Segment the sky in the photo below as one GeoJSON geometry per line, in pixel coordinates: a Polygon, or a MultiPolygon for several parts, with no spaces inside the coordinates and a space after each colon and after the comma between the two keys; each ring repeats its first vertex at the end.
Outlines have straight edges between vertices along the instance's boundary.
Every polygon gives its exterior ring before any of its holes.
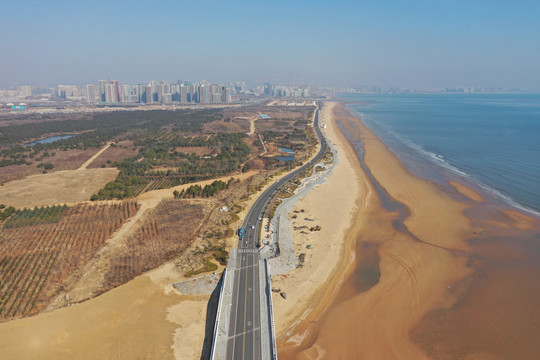
{"type": "Polygon", "coordinates": [[[151,80],[207,80],[212,82],[245,81],[253,86],[268,81],[274,84],[340,86],[373,85],[420,89],[462,86],[516,88],[540,91],[540,1],[460,1],[418,1],[272,0],[268,1],[156,0],[151,1],[19,0],[1,2],[0,23],[0,88],[27,85],[45,86],[94,83],[99,79],[115,79],[123,83],[145,83],[151,80]]]}

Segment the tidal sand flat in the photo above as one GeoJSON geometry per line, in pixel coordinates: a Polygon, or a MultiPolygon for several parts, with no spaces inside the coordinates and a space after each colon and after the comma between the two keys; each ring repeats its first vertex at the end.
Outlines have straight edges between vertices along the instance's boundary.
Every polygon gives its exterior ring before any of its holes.
{"type": "Polygon", "coordinates": [[[485,201],[480,190],[456,183],[446,188],[412,174],[378,137],[342,105],[334,107],[335,123],[349,144],[346,149],[357,158],[354,164],[368,181],[370,190],[374,194],[368,201],[358,200],[366,209],[361,217],[352,222],[364,225],[351,227],[347,236],[354,237],[355,260],[346,279],[321,313],[314,312],[292,330],[291,337],[302,341],[280,343],[280,358],[291,359],[327,358],[332,359],[455,359],[500,359],[535,358],[540,352],[534,336],[540,332],[539,284],[537,280],[540,268],[540,222],[534,217],[498,201],[485,201]]]}

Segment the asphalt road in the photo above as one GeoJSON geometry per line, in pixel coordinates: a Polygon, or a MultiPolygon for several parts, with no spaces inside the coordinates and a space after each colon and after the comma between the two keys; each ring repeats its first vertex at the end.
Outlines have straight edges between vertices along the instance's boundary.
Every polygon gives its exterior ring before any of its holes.
{"type": "MultiPolygon", "coordinates": [[[[261,326],[268,327],[266,334],[271,334],[269,324],[261,324],[260,309],[259,262],[259,257],[257,245],[259,241],[261,218],[267,205],[273,196],[290,180],[308,167],[320,160],[327,148],[326,142],[319,129],[319,119],[320,113],[318,109],[315,116],[314,128],[321,144],[321,149],[315,158],[298,169],[272,184],[255,202],[248,213],[244,221],[245,235],[243,239],[239,239],[236,268],[236,273],[234,279],[231,315],[229,327],[226,359],[251,359],[256,360],[261,359],[261,326]]],[[[271,339],[263,339],[264,342],[271,339]]]]}

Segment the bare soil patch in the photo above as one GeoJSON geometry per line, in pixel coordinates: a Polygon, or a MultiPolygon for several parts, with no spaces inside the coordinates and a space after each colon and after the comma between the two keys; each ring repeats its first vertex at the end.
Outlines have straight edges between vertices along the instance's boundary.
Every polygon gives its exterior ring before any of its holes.
{"type": "Polygon", "coordinates": [[[27,159],[33,164],[29,165],[12,165],[0,168],[0,184],[4,184],[11,181],[23,179],[28,176],[42,173],[43,169],[36,166],[40,163],[52,163],[55,167],[48,173],[53,173],[57,171],[66,170],[73,170],[77,169],[86,161],[101,149],[96,148],[86,149],[87,150],[77,149],[70,149],[66,151],[58,150],[53,151],[55,156],[46,157],[41,161],[36,161],[33,159],[27,159]]]}
{"type": "Polygon", "coordinates": [[[122,162],[125,158],[135,156],[138,152],[138,148],[134,148],[133,141],[120,141],[120,142],[113,144],[103,153],[88,166],[89,169],[94,168],[100,168],[104,165],[110,168],[115,161],[122,162]]]}
{"type": "Polygon", "coordinates": [[[46,174],[31,175],[21,180],[17,180],[4,184],[0,189],[0,203],[18,208],[69,203],[75,203],[89,200],[91,195],[95,193],[107,183],[114,180],[118,173],[117,169],[106,168],[106,169],[70,170],[57,171],[52,173],[46,174]]]}
{"type": "MultiPolygon", "coordinates": [[[[148,276],[141,276],[130,282],[90,301],[36,316],[0,324],[0,345],[3,359],[39,359],[43,360],[76,359],[154,359],[171,360],[175,358],[172,347],[176,329],[184,327],[189,331],[180,334],[193,340],[204,337],[204,320],[198,328],[199,319],[197,315],[199,311],[204,311],[206,301],[201,301],[199,306],[177,306],[190,299],[172,292],[165,292],[162,286],[153,282],[148,276]]],[[[188,349],[179,348],[175,351],[184,354],[195,354],[195,347],[188,349]]],[[[198,359],[198,357],[179,356],[183,359],[198,359]]],[[[202,339],[199,348],[199,355],[202,344],[202,339]]]]}
{"type": "Polygon", "coordinates": [[[210,154],[212,151],[209,147],[205,146],[200,146],[202,147],[180,147],[176,148],[176,151],[190,154],[193,153],[202,156],[210,154]]]}

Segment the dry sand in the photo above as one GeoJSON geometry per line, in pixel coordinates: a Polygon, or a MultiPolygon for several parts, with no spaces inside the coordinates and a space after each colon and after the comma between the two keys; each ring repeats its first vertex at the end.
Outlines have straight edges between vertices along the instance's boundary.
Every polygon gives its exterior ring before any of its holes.
{"type": "Polygon", "coordinates": [[[208,296],[195,297],[179,295],[167,287],[154,281],[148,276],[141,276],[96,298],[80,304],[20,320],[0,324],[0,346],[3,359],[192,359],[199,359],[204,337],[204,320],[208,296]]]}
{"type": "Polygon", "coordinates": [[[0,187],[0,203],[19,208],[27,207],[32,208],[36,206],[83,202],[89,200],[91,196],[96,193],[106,184],[115,179],[119,171],[112,168],[101,168],[97,169],[71,170],[65,170],[44,174],[32,175],[20,180],[15,180],[7,183],[0,187]]]}
{"type": "MultiPolygon", "coordinates": [[[[279,296],[273,296],[276,327],[276,337],[281,338],[289,338],[289,330],[321,303],[321,291],[331,292],[340,278],[354,259],[354,253],[345,250],[346,232],[355,216],[363,211],[365,202],[370,197],[370,191],[365,180],[361,178],[352,163],[354,159],[344,150],[343,143],[338,140],[334,127],[330,126],[325,131],[331,142],[335,143],[338,161],[336,167],[325,183],[310,192],[295,205],[295,210],[305,209],[305,212],[296,212],[297,219],[291,219],[291,225],[298,227],[311,227],[317,224],[322,227],[322,231],[312,232],[305,228],[292,231],[296,254],[306,253],[305,265],[292,271],[285,276],[274,276],[272,280],[272,288],[279,288],[287,294],[286,300],[279,296]],[[361,193],[363,200],[357,205],[361,193]],[[341,189],[350,189],[347,193],[341,189]],[[307,245],[311,245],[311,249],[307,249],[307,245]],[[304,220],[307,218],[315,221],[304,220]]],[[[326,103],[321,114],[322,122],[330,125],[334,103],[326,103]]]]}

